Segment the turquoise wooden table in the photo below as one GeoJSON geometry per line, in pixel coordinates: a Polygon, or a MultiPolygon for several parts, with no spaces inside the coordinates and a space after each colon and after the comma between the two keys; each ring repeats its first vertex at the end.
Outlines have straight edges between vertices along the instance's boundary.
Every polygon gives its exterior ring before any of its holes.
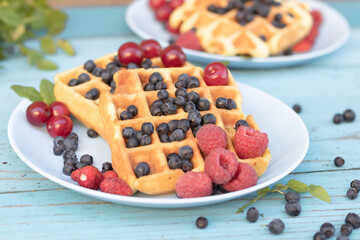
{"type": "MultiPolygon", "coordinates": [[[[10,89],[10,85],[15,84],[38,86],[42,78],[52,79],[54,74],[79,65],[90,59],[96,58],[115,50],[124,42],[131,40],[140,41],[126,26],[124,19],[125,7],[78,8],[66,10],[70,18],[63,36],[71,40],[78,54],[73,58],[60,53],[50,58],[58,63],[60,68],[56,71],[48,72],[29,67],[24,58],[19,56],[0,63],[4,68],[0,70],[0,201],[0,239],[173,239],[311,239],[322,223],[330,222],[335,225],[337,233],[348,211],[360,214],[360,198],[351,201],[346,196],[346,192],[352,179],[360,178],[360,126],[358,117],[353,123],[334,125],[331,120],[334,114],[350,107],[360,116],[360,21],[357,15],[360,9],[360,2],[332,2],[331,4],[345,15],[352,27],[352,32],[349,42],[341,49],[335,53],[318,61],[292,68],[269,70],[231,70],[236,80],[262,90],[280,99],[290,106],[298,102],[304,107],[300,115],[308,128],[310,136],[310,147],[304,161],[289,175],[280,182],[285,183],[291,179],[324,186],[332,198],[332,204],[323,203],[307,194],[302,195],[302,214],[297,217],[289,217],[284,210],[284,198],[279,194],[272,194],[254,204],[260,211],[262,215],[256,223],[247,222],[244,214],[235,215],[238,208],[257,195],[249,195],[242,198],[210,206],[182,209],[156,209],[124,206],[96,200],[66,189],[44,178],[29,168],[16,156],[9,143],[7,136],[7,125],[10,114],[22,99],[16,96],[10,89]],[[265,225],[274,218],[281,218],[287,227],[282,235],[271,235],[265,225]],[[196,229],[195,221],[198,216],[206,216],[210,222],[205,230],[196,229]],[[333,159],[337,156],[342,156],[347,162],[340,168],[334,166],[333,159]]],[[[350,237],[360,240],[360,230],[355,230],[350,237]]]]}

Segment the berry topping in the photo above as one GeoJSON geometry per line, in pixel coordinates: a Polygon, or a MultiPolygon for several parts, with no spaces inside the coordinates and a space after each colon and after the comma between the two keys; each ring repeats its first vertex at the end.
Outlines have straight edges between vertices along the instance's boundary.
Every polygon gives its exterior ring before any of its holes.
{"type": "Polygon", "coordinates": [[[154,9],[156,9],[166,4],[166,0],[150,0],[149,3],[150,7],[154,9]]]}
{"type": "Polygon", "coordinates": [[[170,142],[179,141],[181,141],[185,139],[185,134],[183,130],[181,129],[177,129],[175,130],[174,130],[172,134],[169,137],[170,142]]]}
{"type": "Polygon", "coordinates": [[[151,137],[147,135],[143,135],[140,140],[139,143],[140,141],[140,146],[143,146],[150,145],[152,141],[151,137]]]}
{"type": "Polygon", "coordinates": [[[346,224],[341,225],[341,230],[340,228],[341,235],[343,235],[347,236],[351,234],[353,229],[352,225],[348,223],[344,223],[346,224]]]}
{"type": "Polygon", "coordinates": [[[80,169],[77,169],[71,173],[71,179],[75,181],[77,181],[80,174],[81,169],[80,171],[80,169]]]}
{"type": "Polygon", "coordinates": [[[196,92],[192,91],[188,93],[187,96],[187,100],[193,102],[193,103],[197,103],[198,99],[199,101],[200,95],[196,92]]]}
{"type": "Polygon", "coordinates": [[[93,75],[97,77],[101,77],[102,74],[104,70],[103,69],[99,67],[95,67],[93,71],[92,72],[93,75]]]}
{"type": "Polygon", "coordinates": [[[203,229],[207,227],[208,223],[208,222],[207,218],[203,217],[198,217],[196,220],[196,225],[199,229],[203,229]]]}
{"type": "Polygon", "coordinates": [[[322,232],[325,234],[326,238],[328,238],[332,237],[335,233],[335,228],[333,224],[329,223],[325,223],[321,225],[320,230],[322,232]]]}
{"type": "Polygon", "coordinates": [[[216,105],[217,108],[222,109],[226,109],[228,108],[228,104],[227,99],[223,97],[219,97],[216,101],[215,105],[216,105]]]}
{"type": "Polygon", "coordinates": [[[201,115],[199,111],[194,109],[192,110],[190,110],[188,115],[188,119],[190,123],[191,128],[192,127],[195,127],[201,124],[201,115]]]}
{"type": "Polygon", "coordinates": [[[151,83],[146,83],[144,87],[144,91],[154,91],[155,89],[155,85],[151,83]]]}
{"type": "Polygon", "coordinates": [[[159,82],[163,82],[163,78],[161,74],[159,72],[155,72],[151,74],[149,78],[149,83],[155,84],[159,82]]]}
{"type": "Polygon", "coordinates": [[[168,91],[167,91],[163,89],[161,90],[157,93],[157,95],[160,100],[164,100],[168,98],[169,95],[168,91]]]}
{"type": "MultiPolygon", "coordinates": [[[[144,59],[145,58],[153,58],[158,57],[160,56],[161,48],[160,44],[155,40],[151,39],[147,40],[145,40],[141,42],[140,47],[142,51],[144,59]]],[[[150,65],[151,67],[151,64],[150,65]]]]}
{"type": "Polygon", "coordinates": [[[155,10],[155,15],[157,20],[161,22],[163,22],[168,21],[168,20],[173,9],[167,2],[166,4],[161,6],[155,10]]]}
{"type": "Polygon", "coordinates": [[[167,89],[167,84],[164,82],[157,82],[155,86],[155,90],[167,89]]]}
{"type": "Polygon", "coordinates": [[[85,164],[88,165],[92,165],[93,163],[93,158],[92,156],[88,154],[85,154],[81,156],[80,161],[80,162],[85,164]]]}
{"type": "Polygon", "coordinates": [[[196,36],[196,32],[195,32],[191,30],[189,31],[188,31],[179,35],[175,43],[177,45],[181,47],[182,47],[199,51],[203,50],[202,49],[201,44],[198,37],[196,36]]]}
{"type": "Polygon", "coordinates": [[[275,219],[271,221],[268,225],[268,229],[274,234],[279,234],[283,232],[285,228],[285,226],[282,220],[278,219],[275,219]]]}
{"type": "Polygon", "coordinates": [[[68,82],[68,86],[75,86],[79,84],[80,84],[78,80],[74,78],[72,79],[68,82]]]}
{"type": "Polygon", "coordinates": [[[98,189],[100,185],[100,183],[103,179],[104,178],[102,174],[96,167],[91,166],[87,166],[83,168],[82,168],[78,177],[77,181],[80,186],[92,189],[98,189]]]}
{"type": "Polygon", "coordinates": [[[38,102],[33,102],[33,103],[29,105],[26,111],[26,115],[28,122],[32,124],[32,125],[39,126],[43,125],[48,121],[52,114],[52,112],[49,106],[45,103],[41,101],[36,101],[38,102]]]}
{"type": "Polygon", "coordinates": [[[133,42],[127,42],[120,46],[119,50],[118,51],[118,56],[119,62],[125,65],[128,65],[129,63],[133,63],[137,65],[140,65],[142,61],[143,57],[142,51],[139,45],[133,42]]]}
{"type": "Polygon", "coordinates": [[[65,104],[61,102],[56,101],[52,103],[51,103],[49,107],[50,107],[52,114],[52,116],[63,115],[69,116],[70,118],[70,112],[66,105],[65,104]]]}
{"type": "Polygon", "coordinates": [[[50,136],[54,137],[61,136],[65,138],[66,137],[71,133],[73,127],[73,123],[71,119],[68,116],[64,115],[60,115],[58,116],[54,116],[50,118],[47,122],[47,130],[50,135],[50,136]]]}
{"type": "Polygon", "coordinates": [[[205,114],[202,118],[202,123],[201,123],[202,125],[209,124],[215,124],[216,122],[216,118],[213,114],[209,113],[207,114],[205,114]]]}
{"type": "Polygon", "coordinates": [[[138,178],[140,177],[149,175],[150,171],[150,167],[147,163],[143,162],[140,162],[135,168],[135,174],[138,178]]]}
{"type": "Polygon", "coordinates": [[[139,145],[139,141],[138,139],[134,137],[130,137],[126,142],[126,146],[127,148],[131,148],[138,147],[139,145]]]}
{"type": "MultiPolygon", "coordinates": [[[[213,150],[217,148],[227,148],[227,135],[225,131],[221,128],[215,125],[211,124],[207,124],[207,125],[202,126],[196,135],[197,142],[202,152],[207,155],[213,150]]],[[[201,123],[201,119],[200,117],[200,121],[201,123]]]]}
{"type": "Polygon", "coordinates": [[[193,155],[193,150],[190,146],[186,145],[184,146],[182,146],[179,150],[179,155],[181,159],[192,159],[193,155]]]}
{"type": "Polygon", "coordinates": [[[257,175],[255,171],[249,164],[245,163],[239,163],[238,166],[237,170],[232,180],[228,183],[223,185],[224,189],[228,191],[235,191],[251,187],[255,185],[256,185],[258,179],[257,175]]]}
{"type": "Polygon", "coordinates": [[[358,192],[355,188],[352,188],[348,189],[347,193],[347,197],[351,200],[353,200],[357,198],[358,196],[358,192]]]}
{"type": "Polygon", "coordinates": [[[184,131],[185,132],[187,132],[190,128],[190,122],[186,119],[181,119],[180,121],[179,119],[178,125],[178,129],[180,129],[184,131]]]}
{"type": "Polygon", "coordinates": [[[100,186],[100,190],[103,192],[120,195],[127,196],[129,196],[133,194],[133,192],[132,190],[127,183],[120,179],[115,177],[110,177],[112,178],[106,178],[101,182],[100,186]]]}
{"type": "Polygon", "coordinates": [[[301,206],[299,202],[295,200],[291,200],[287,202],[285,206],[286,213],[291,216],[298,216],[301,212],[301,206]]]}
{"type": "Polygon", "coordinates": [[[130,105],[127,107],[127,111],[129,112],[134,116],[136,116],[138,114],[138,110],[136,106],[134,105],[130,105]]]}
{"type": "Polygon", "coordinates": [[[109,162],[104,162],[102,165],[102,172],[105,173],[105,172],[113,170],[112,164],[109,162]]]}
{"type": "Polygon", "coordinates": [[[188,93],[186,89],[182,87],[178,88],[175,92],[175,96],[178,97],[178,96],[187,97],[188,93]]]}
{"type": "Polygon", "coordinates": [[[68,176],[71,176],[72,172],[73,172],[77,169],[76,168],[74,165],[70,165],[66,164],[63,166],[63,173],[68,176]]]}
{"type": "Polygon", "coordinates": [[[238,120],[235,124],[235,126],[236,132],[239,127],[240,126],[244,126],[249,127],[249,125],[247,121],[242,119],[240,120],[238,120]]]}
{"type": "Polygon", "coordinates": [[[123,137],[127,139],[135,136],[136,132],[132,127],[125,127],[122,131],[122,133],[123,137]]]}
{"type": "Polygon", "coordinates": [[[160,140],[162,143],[166,143],[170,142],[169,136],[167,134],[164,134],[160,135],[160,140]]]}
{"type": "Polygon", "coordinates": [[[204,70],[204,79],[205,81],[208,86],[227,85],[228,83],[228,70],[226,66],[222,63],[218,62],[213,62],[206,66],[206,67],[204,70]]]}
{"type": "Polygon", "coordinates": [[[121,111],[120,118],[122,120],[126,120],[133,119],[133,117],[134,117],[132,113],[128,111],[123,111],[122,113],[121,111]]]}
{"type": "MultiPolygon", "coordinates": [[[[213,183],[218,184],[223,184],[227,183],[232,179],[236,172],[238,168],[238,162],[236,158],[235,154],[223,148],[218,148],[212,151],[211,151],[209,155],[205,158],[205,171],[209,176],[212,180],[213,183]]],[[[199,136],[201,128],[197,136],[199,136]]]]}
{"type": "Polygon", "coordinates": [[[182,167],[181,167],[184,172],[191,171],[193,168],[193,164],[188,160],[186,159],[182,161],[182,167]]]}
{"type": "Polygon", "coordinates": [[[96,66],[95,62],[91,60],[88,60],[84,65],[84,69],[91,73],[96,66]]]}
{"type": "Polygon", "coordinates": [[[187,86],[188,89],[192,88],[196,88],[200,86],[200,84],[199,79],[193,76],[191,76],[188,81],[187,86]]]}
{"type": "Polygon", "coordinates": [[[267,147],[268,143],[268,137],[266,133],[262,133],[251,128],[243,126],[240,126],[237,130],[235,136],[234,143],[236,152],[239,158],[244,159],[251,158],[255,158],[261,156],[265,151],[267,147]]]}
{"type": "Polygon", "coordinates": [[[200,98],[197,103],[197,109],[200,111],[206,111],[210,109],[210,103],[208,99],[204,98],[200,98]]]}
{"type": "Polygon", "coordinates": [[[350,184],[351,188],[353,188],[357,190],[359,193],[360,189],[360,180],[357,179],[353,180],[350,184]]]}
{"type": "Polygon", "coordinates": [[[318,231],[320,232],[315,233],[313,237],[313,240],[325,240],[326,238],[325,233],[318,231]]]}
{"type": "Polygon", "coordinates": [[[161,51],[161,59],[165,67],[179,67],[183,66],[186,61],[186,56],[185,54],[179,46],[175,45],[171,45],[161,51]]]}
{"type": "Polygon", "coordinates": [[[145,122],[144,124],[143,122],[141,129],[143,133],[144,134],[149,136],[154,132],[154,128],[153,124],[149,122],[145,122]]]}
{"type": "Polygon", "coordinates": [[[189,171],[179,177],[175,186],[175,190],[178,197],[183,198],[190,198],[199,197],[210,196],[213,190],[212,189],[212,183],[210,178],[206,173],[200,172],[195,172],[189,171]]]}
{"type": "Polygon", "coordinates": [[[165,134],[169,133],[169,127],[167,123],[161,123],[161,125],[160,123],[156,129],[159,135],[165,134]]]}
{"type": "Polygon", "coordinates": [[[173,9],[175,9],[181,5],[183,4],[184,0],[171,0],[170,5],[173,9]]]}
{"type": "Polygon", "coordinates": [[[170,169],[180,169],[182,166],[182,162],[180,158],[178,157],[172,156],[174,157],[168,157],[169,161],[168,159],[168,165],[170,169]]]}
{"type": "Polygon", "coordinates": [[[118,178],[118,176],[115,171],[111,170],[107,171],[103,173],[104,178],[118,178]]]}
{"type": "Polygon", "coordinates": [[[246,216],[247,220],[251,223],[253,223],[257,221],[259,217],[259,213],[258,209],[254,207],[250,207],[247,212],[246,216]]]}
{"type": "Polygon", "coordinates": [[[85,73],[81,73],[78,77],[78,81],[80,84],[86,82],[90,80],[90,76],[89,75],[85,73]]]}
{"type": "Polygon", "coordinates": [[[93,88],[87,92],[85,96],[85,98],[92,100],[95,100],[99,98],[100,94],[100,92],[98,88],[93,88]]]}
{"type": "Polygon", "coordinates": [[[232,99],[227,99],[228,106],[227,107],[228,110],[236,109],[237,107],[237,106],[234,100],[232,99]]]}
{"type": "Polygon", "coordinates": [[[360,227],[360,219],[359,215],[358,215],[355,213],[348,213],[348,214],[345,219],[345,222],[348,223],[352,225],[354,229],[356,229],[360,227]]]}

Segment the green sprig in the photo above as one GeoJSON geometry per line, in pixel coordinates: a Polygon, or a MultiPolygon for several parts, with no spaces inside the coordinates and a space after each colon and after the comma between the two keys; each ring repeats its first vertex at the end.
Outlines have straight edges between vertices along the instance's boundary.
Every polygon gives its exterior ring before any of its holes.
{"type": "Polygon", "coordinates": [[[42,101],[48,104],[49,106],[52,102],[56,101],[54,94],[54,84],[48,80],[44,79],[42,79],[42,80],[39,87],[40,91],[36,90],[34,87],[30,87],[18,85],[12,85],[11,88],[18,96],[27,98],[31,101],[33,102],[38,101],[42,101]]]}

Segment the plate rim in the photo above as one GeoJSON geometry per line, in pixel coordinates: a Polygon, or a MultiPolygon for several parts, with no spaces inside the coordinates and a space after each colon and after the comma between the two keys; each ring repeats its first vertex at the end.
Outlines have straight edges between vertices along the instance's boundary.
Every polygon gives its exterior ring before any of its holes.
{"type": "Polygon", "coordinates": [[[297,120],[301,124],[299,125],[303,130],[305,140],[303,148],[296,161],[284,171],[280,174],[273,178],[249,188],[234,192],[198,198],[178,199],[155,197],[151,198],[147,197],[142,197],[124,196],[106,193],[95,190],[88,189],[56,177],[43,170],[26,157],[19,148],[14,137],[12,132],[13,126],[17,112],[26,104],[28,104],[30,101],[26,99],[22,100],[15,108],[12,112],[9,119],[7,132],[9,141],[11,146],[19,158],[29,167],[44,177],[70,190],[95,198],[105,201],[132,206],[158,208],[181,208],[188,207],[203,206],[231,200],[251,193],[270,185],[280,180],[292,172],[303,160],[309,148],[309,134],[306,126],[302,119],[287,105],[277,98],[261,90],[245,84],[237,82],[240,89],[247,88],[271,98],[274,101],[284,106],[297,120]]]}
{"type": "MultiPolygon", "coordinates": [[[[319,58],[334,52],[343,46],[348,40],[351,33],[351,29],[348,21],[341,13],[331,6],[319,0],[298,0],[309,4],[313,3],[319,5],[318,9],[325,9],[322,11],[329,11],[336,15],[341,21],[340,21],[346,34],[341,35],[337,41],[331,45],[322,49],[311,51],[305,53],[287,56],[276,56],[265,58],[247,58],[239,56],[228,56],[203,52],[184,48],[183,49],[186,55],[192,60],[200,62],[207,58],[216,59],[225,62],[230,62],[230,66],[234,68],[247,68],[256,67],[257,64],[263,64],[258,68],[266,68],[265,64],[271,65],[272,64],[277,64],[276,67],[280,67],[283,66],[278,64],[291,62],[295,64],[301,64],[301,63],[319,58]],[[253,66],[241,66],[238,64],[253,64],[253,66]]],[[[140,7],[148,6],[146,5],[147,0],[135,0],[126,8],[125,19],[127,24],[134,33],[143,39],[152,39],[156,38],[145,33],[132,21],[132,13],[140,7]]],[[[168,43],[161,40],[158,40],[163,47],[168,45],[168,43]]],[[[270,66],[274,68],[274,65],[270,66]]]]}

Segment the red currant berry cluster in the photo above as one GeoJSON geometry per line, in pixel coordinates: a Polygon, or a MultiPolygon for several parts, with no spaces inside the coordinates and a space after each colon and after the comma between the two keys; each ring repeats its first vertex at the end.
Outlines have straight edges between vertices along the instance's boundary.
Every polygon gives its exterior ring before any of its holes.
{"type": "Polygon", "coordinates": [[[169,1],[165,0],[149,0],[149,4],[152,9],[154,9],[155,13],[156,19],[161,22],[167,22],[169,18],[172,11],[178,7],[183,4],[184,0],[173,0],[169,1]]]}

